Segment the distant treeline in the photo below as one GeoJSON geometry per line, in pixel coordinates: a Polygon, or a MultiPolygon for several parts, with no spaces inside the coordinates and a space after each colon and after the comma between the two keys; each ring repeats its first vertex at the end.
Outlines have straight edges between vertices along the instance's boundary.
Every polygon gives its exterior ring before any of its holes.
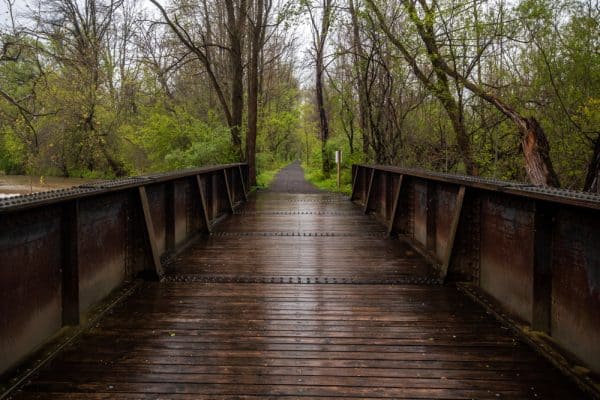
{"type": "Polygon", "coordinates": [[[416,167],[596,191],[600,166],[600,6],[597,0],[293,0],[103,0],[31,0],[26,7],[14,8],[15,0],[2,0],[8,10],[0,34],[0,170],[9,173],[96,177],[119,176],[243,160],[250,162],[252,180],[257,173],[298,157],[324,180],[333,169],[333,150],[342,148],[346,166],[355,161],[416,167]]]}

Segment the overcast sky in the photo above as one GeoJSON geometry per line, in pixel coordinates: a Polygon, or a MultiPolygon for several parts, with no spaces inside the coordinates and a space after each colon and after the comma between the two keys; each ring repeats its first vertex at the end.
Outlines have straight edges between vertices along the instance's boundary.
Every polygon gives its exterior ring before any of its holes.
{"type": "MultiPolygon", "coordinates": [[[[308,52],[311,46],[312,40],[308,18],[307,18],[296,26],[291,28],[296,30],[295,34],[298,38],[297,43],[299,48],[296,54],[296,66],[297,76],[302,87],[306,87],[310,86],[313,79],[312,68],[310,65],[308,52]]],[[[38,0],[14,0],[13,14],[18,21],[22,24],[31,7],[36,7],[38,0]]],[[[3,29],[10,27],[10,18],[7,0],[0,0],[0,25],[3,29]]],[[[157,12],[156,7],[148,0],[136,0],[146,9],[153,13],[157,12]]],[[[168,0],[164,0],[164,4],[168,4],[168,0]]]]}

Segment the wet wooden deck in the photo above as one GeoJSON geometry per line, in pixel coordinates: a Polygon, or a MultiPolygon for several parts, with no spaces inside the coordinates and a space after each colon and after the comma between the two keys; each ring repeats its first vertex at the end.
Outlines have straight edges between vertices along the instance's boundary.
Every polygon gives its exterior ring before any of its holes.
{"type": "Polygon", "coordinates": [[[166,282],[145,284],[32,379],[15,397],[22,399],[214,399],[297,398],[484,399],[570,399],[585,398],[570,382],[487,313],[454,288],[431,284],[434,272],[420,256],[402,243],[384,238],[384,228],[341,196],[317,192],[298,179],[298,167],[291,167],[274,186],[278,190],[258,193],[235,215],[223,222],[211,237],[192,246],[168,266],[166,282]]]}

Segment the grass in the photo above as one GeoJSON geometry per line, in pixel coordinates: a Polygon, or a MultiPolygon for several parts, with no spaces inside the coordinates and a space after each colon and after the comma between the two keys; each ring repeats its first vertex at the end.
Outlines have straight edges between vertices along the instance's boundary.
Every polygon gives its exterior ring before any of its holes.
{"type": "Polygon", "coordinates": [[[264,189],[268,188],[270,184],[273,180],[277,174],[287,163],[279,163],[268,168],[262,168],[257,175],[257,185],[254,187],[257,189],[264,189]]]}
{"type": "MultiPolygon", "coordinates": [[[[337,178],[335,172],[329,177],[324,176],[319,166],[310,166],[303,162],[302,167],[304,171],[305,178],[319,189],[334,192],[339,192],[346,195],[350,195],[352,190],[351,183],[351,169],[343,167],[341,173],[341,186],[339,191],[337,187],[337,178]]],[[[268,168],[261,168],[257,176],[257,185],[253,188],[260,189],[264,189],[268,188],[270,184],[281,169],[288,164],[288,162],[284,162],[273,165],[268,168]]]]}
{"type": "Polygon", "coordinates": [[[313,167],[303,164],[304,173],[307,180],[320,189],[333,192],[340,192],[347,195],[350,195],[352,190],[351,183],[351,170],[342,167],[341,176],[341,181],[340,190],[338,191],[337,184],[337,177],[334,171],[330,177],[324,176],[320,168],[321,167],[313,167]]]}

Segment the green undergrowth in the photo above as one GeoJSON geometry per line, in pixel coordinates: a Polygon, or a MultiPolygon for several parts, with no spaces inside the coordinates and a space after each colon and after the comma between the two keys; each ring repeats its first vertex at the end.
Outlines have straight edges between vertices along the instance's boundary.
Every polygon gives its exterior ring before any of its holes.
{"type": "Polygon", "coordinates": [[[278,173],[279,169],[272,169],[274,170],[269,170],[260,172],[257,176],[257,183],[256,188],[260,189],[264,189],[268,188],[268,187],[273,180],[277,173],[278,173]]]}
{"type": "Polygon", "coordinates": [[[277,174],[288,162],[273,162],[263,166],[258,165],[257,178],[257,183],[254,189],[267,189],[277,174]]]}
{"type": "Polygon", "coordinates": [[[339,192],[349,196],[352,190],[351,183],[351,170],[348,168],[342,168],[341,173],[341,179],[340,191],[337,187],[337,180],[336,171],[333,171],[331,175],[328,177],[323,174],[320,167],[307,165],[305,162],[302,166],[304,170],[305,178],[314,185],[320,189],[332,192],[339,192]]]}

